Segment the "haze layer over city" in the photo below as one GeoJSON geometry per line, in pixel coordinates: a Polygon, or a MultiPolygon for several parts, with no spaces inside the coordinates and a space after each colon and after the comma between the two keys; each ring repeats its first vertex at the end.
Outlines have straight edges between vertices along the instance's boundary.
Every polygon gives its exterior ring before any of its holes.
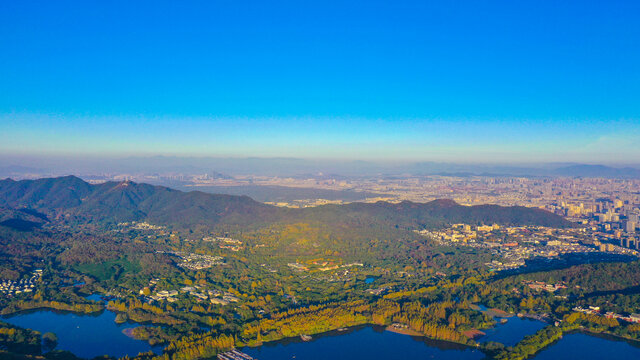
{"type": "Polygon", "coordinates": [[[550,1],[430,2],[418,1],[292,2],[184,1],[186,2],[2,2],[0,12],[0,358],[23,360],[386,359],[595,359],[640,356],[640,68],[640,5],[633,1],[554,2],[550,1]]]}

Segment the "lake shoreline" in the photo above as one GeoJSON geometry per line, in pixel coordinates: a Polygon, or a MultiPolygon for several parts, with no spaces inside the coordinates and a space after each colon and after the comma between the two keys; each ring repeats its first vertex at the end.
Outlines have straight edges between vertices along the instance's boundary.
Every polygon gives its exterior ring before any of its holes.
{"type": "Polygon", "coordinates": [[[31,329],[42,333],[51,332],[57,335],[58,343],[55,349],[67,351],[80,358],[91,358],[106,355],[118,358],[126,356],[134,356],[141,352],[152,351],[157,354],[162,354],[164,346],[151,345],[148,341],[136,339],[130,336],[133,328],[141,325],[135,323],[130,325],[114,323],[115,313],[108,310],[90,314],[47,308],[39,309],[28,309],[0,317],[0,321],[25,329],[31,329]]]}
{"type": "MultiPolygon", "coordinates": [[[[392,325],[382,325],[371,323],[365,323],[346,327],[344,326],[333,329],[315,333],[310,332],[305,335],[311,335],[314,337],[308,342],[312,342],[320,338],[331,336],[337,336],[346,335],[351,333],[368,327],[382,331],[382,332],[387,331],[393,333],[426,339],[427,340],[440,342],[472,349],[477,347],[468,344],[454,341],[429,337],[412,329],[392,329],[392,325]]],[[[241,348],[257,348],[263,346],[270,346],[285,343],[301,343],[306,342],[300,339],[300,335],[297,335],[274,340],[266,341],[259,343],[246,344],[241,348]]]]}
{"type": "MultiPolygon", "coordinates": [[[[640,339],[636,339],[623,336],[611,333],[606,331],[600,332],[592,331],[585,328],[581,328],[574,331],[573,333],[583,333],[587,335],[602,338],[607,340],[631,342],[639,346],[640,346],[640,339]]],[[[570,332],[566,334],[572,334],[570,332]]]]}
{"type": "Polygon", "coordinates": [[[408,328],[401,328],[395,327],[392,325],[390,325],[385,328],[385,331],[387,331],[399,334],[413,336],[424,336],[424,335],[412,329],[408,328]]]}
{"type": "Polygon", "coordinates": [[[83,311],[71,309],[62,308],[58,308],[50,306],[37,304],[38,306],[31,307],[27,307],[15,309],[9,309],[8,312],[6,307],[0,313],[0,317],[9,317],[32,311],[53,311],[63,313],[67,313],[81,315],[92,315],[101,313],[106,310],[106,306],[99,309],[91,311],[83,311]]]}
{"type": "Polygon", "coordinates": [[[248,347],[241,348],[243,352],[257,359],[266,360],[298,359],[315,360],[333,359],[338,360],[363,359],[379,359],[398,360],[410,358],[436,358],[444,360],[479,360],[486,359],[486,354],[476,347],[472,347],[456,343],[430,339],[423,336],[413,336],[385,330],[386,326],[374,325],[363,325],[350,328],[340,332],[335,331],[314,335],[312,341],[304,342],[298,338],[293,338],[293,341],[266,342],[264,346],[248,347]]]}

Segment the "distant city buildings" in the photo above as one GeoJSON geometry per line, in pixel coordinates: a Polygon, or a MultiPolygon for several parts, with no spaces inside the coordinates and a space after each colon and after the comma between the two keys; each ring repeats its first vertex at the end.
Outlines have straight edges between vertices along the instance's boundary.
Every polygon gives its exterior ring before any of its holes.
{"type": "Polygon", "coordinates": [[[632,237],[622,235],[618,238],[612,233],[605,233],[596,227],[595,231],[587,227],[569,228],[564,229],[535,226],[502,227],[495,224],[489,225],[454,224],[450,227],[435,231],[429,230],[416,230],[416,232],[443,245],[460,246],[491,249],[492,253],[503,260],[495,259],[486,264],[491,270],[497,271],[515,269],[525,265],[527,259],[538,258],[554,258],[567,254],[585,254],[601,252],[611,254],[634,256],[640,257],[640,241],[632,237]]]}

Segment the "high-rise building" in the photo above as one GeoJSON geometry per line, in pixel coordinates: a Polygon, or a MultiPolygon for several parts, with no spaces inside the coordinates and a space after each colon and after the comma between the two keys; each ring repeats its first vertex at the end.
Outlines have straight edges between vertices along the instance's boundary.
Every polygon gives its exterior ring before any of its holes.
{"type": "Polygon", "coordinates": [[[627,233],[634,233],[636,228],[636,224],[638,223],[631,221],[627,221],[626,224],[625,229],[627,233]]]}

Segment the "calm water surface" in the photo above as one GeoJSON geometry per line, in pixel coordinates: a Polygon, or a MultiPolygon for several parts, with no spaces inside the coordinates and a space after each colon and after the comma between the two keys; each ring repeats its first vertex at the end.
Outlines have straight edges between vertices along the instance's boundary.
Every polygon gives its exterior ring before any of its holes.
{"type": "MultiPolygon", "coordinates": [[[[353,328],[343,332],[335,331],[314,336],[312,341],[304,342],[298,338],[289,339],[271,343],[255,348],[244,348],[245,352],[259,360],[277,360],[294,359],[311,360],[330,359],[335,360],[378,359],[396,360],[407,359],[443,359],[479,360],[485,358],[483,353],[475,349],[452,343],[398,334],[386,331],[381,327],[366,326],[353,328]]],[[[134,324],[115,324],[115,312],[105,311],[98,315],[81,315],[44,310],[39,310],[2,318],[3,321],[19,326],[45,332],[54,332],[59,338],[57,349],[68,350],[81,357],[89,358],[105,354],[118,357],[152,350],[157,353],[161,353],[162,347],[152,347],[145,342],[132,339],[122,333],[123,329],[138,326],[134,324]]],[[[540,352],[534,359],[539,360],[561,359],[566,360],[591,360],[612,358],[621,359],[640,359],[640,345],[611,338],[593,336],[581,333],[573,333],[568,335],[550,347],[540,352]]],[[[497,341],[509,345],[513,345],[526,336],[545,326],[544,322],[515,317],[511,317],[506,324],[499,324],[493,329],[486,330],[487,335],[477,341],[497,341]]]]}
{"type": "Polygon", "coordinates": [[[534,333],[548,325],[541,321],[513,316],[508,318],[505,324],[498,323],[494,328],[481,330],[487,334],[477,339],[478,342],[484,342],[493,341],[502,343],[507,346],[512,346],[516,344],[526,336],[534,333]]]}
{"type": "Polygon", "coordinates": [[[640,345],[637,343],[627,342],[619,339],[588,335],[583,333],[574,333],[563,336],[563,338],[553,345],[543,350],[534,357],[535,360],[553,360],[557,359],[568,360],[590,360],[613,359],[629,360],[634,359],[640,359],[640,345]]]}
{"type": "Polygon", "coordinates": [[[42,333],[51,332],[55,333],[58,338],[56,349],[70,351],[80,357],[89,358],[102,355],[109,355],[119,357],[126,355],[136,355],[140,352],[152,350],[157,353],[161,353],[162,347],[151,347],[148,343],[130,338],[122,333],[123,329],[138,326],[133,324],[118,324],[114,322],[116,314],[109,311],[105,311],[98,315],[82,315],[44,310],[36,310],[2,318],[2,321],[26,328],[36,330],[42,333]]]}
{"type": "Polygon", "coordinates": [[[303,342],[297,338],[292,340],[275,342],[256,348],[244,348],[244,352],[260,360],[283,360],[287,359],[310,360],[327,360],[384,359],[390,360],[421,359],[459,359],[463,360],[472,359],[484,359],[484,354],[478,350],[451,343],[429,340],[424,338],[408,336],[385,331],[381,328],[368,326],[356,328],[343,332],[334,332],[314,336],[313,341],[303,342]]]}
{"type": "MultiPolygon", "coordinates": [[[[548,325],[546,323],[536,320],[525,318],[520,318],[516,316],[507,317],[507,322],[503,324],[499,323],[501,319],[500,317],[493,318],[498,322],[494,328],[482,330],[486,335],[476,339],[479,343],[491,341],[499,342],[507,346],[512,346],[516,344],[526,336],[534,333],[548,325]]],[[[478,305],[481,311],[486,311],[487,307],[483,305],[478,305]]]]}
{"type": "MultiPolygon", "coordinates": [[[[535,356],[535,360],[553,360],[557,359],[568,360],[590,360],[613,359],[640,359],[640,343],[626,341],[610,336],[597,336],[576,332],[565,336],[560,340],[535,356]]],[[[516,345],[524,337],[534,333],[548,324],[540,321],[513,316],[508,318],[507,324],[497,324],[493,329],[483,330],[486,335],[476,340],[480,342],[493,341],[500,342],[508,346],[516,345]]],[[[485,306],[480,306],[480,310],[486,310],[485,306]]]]}
{"type": "MultiPolygon", "coordinates": [[[[484,354],[477,350],[459,345],[393,333],[376,327],[358,327],[342,333],[333,332],[315,336],[311,342],[303,342],[297,338],[272,343],[256,348],[244,348],[244,352],[260,360],[284,360],[288,359],[311,360],[344,360],[377,359],[397,360],[412,359],[485,359],[484,354]]],[[[580,333],[564,335],[564,338],[535,356],[535,360],[565,360],[640,359],[640,345],[613,338],[608,338],[580,333]]],[[[543,323],[532,320],[520,319],[526,328],[533,323],[543,323]]]]}

